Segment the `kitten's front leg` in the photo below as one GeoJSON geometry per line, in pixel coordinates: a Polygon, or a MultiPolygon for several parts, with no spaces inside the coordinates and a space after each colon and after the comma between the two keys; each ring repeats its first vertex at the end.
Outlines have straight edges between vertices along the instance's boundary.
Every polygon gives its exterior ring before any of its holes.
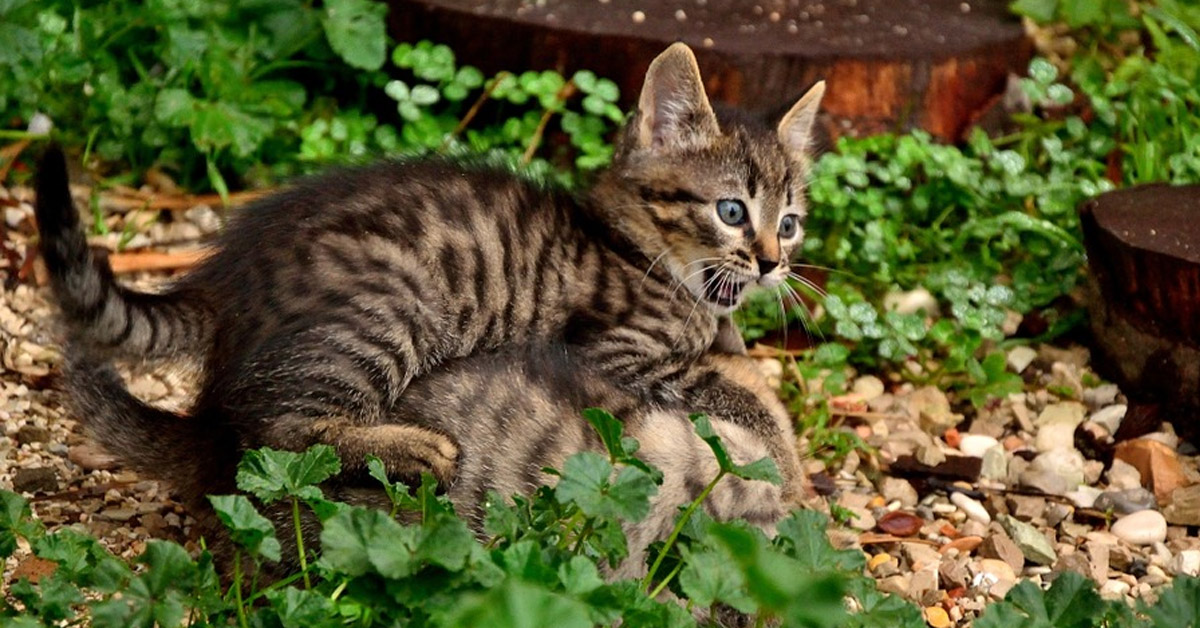
{"type": "Polygon", "coordinates": [[[743,336],[729,315],[717,317],[717,333],[710,350],[717,353],[743,356],[747,355],[747,348],[743,336]]]}
{"type": "Polygon", "coordinates": [[[690,412],[703,413],[742,427],[759,436],[769,449],[782,477],[784,497],[789,501],[801,498],[804,493],[804,480],[797,451],[794,427],[775,391],[769,387],[751,358],[713,353],[703,356],[693,365],[681,385],[685,409],[690,412]]]}
{"type": "MultiPolygon", "coordinates": [[[[717,335],[718,324],[716,318],[706,313],[697,313],[687,329],[671,320],[665,320],[645,314],[632,317],[619,326],[607,321],[599,321],[586,316],[578,316],[569,324],[565,335],[568,344],[580,363],[587,364],[604,374],[607,380],[643,400],[656,403],[677,404],[683,401],[681,384],[699,357],[711,348],[717,335]]],[[[732,352],[737,350],[735,345],[727,349],[732,352]]]]}

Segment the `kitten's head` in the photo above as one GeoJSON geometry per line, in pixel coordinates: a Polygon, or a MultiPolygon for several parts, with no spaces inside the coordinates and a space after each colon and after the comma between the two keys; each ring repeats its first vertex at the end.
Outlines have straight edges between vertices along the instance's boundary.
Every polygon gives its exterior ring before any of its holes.
{"type": "Polygon", "coordinates": [[[737,112],[714,111],[707,99],[694,55],[686,45],[677,42],[656,58],[647,73],[637,110],[624,131],[612,166],[598,190],[616,225],[657,265],[662,265],[700,301],[719,314],[735,310],[750,286],[776,287],[787,277],[789,255],[802,244],[806,209],[803,192],[808,164],[806,152],[824,84],[819,82],[796,103],[774,129],[737,112]]]}

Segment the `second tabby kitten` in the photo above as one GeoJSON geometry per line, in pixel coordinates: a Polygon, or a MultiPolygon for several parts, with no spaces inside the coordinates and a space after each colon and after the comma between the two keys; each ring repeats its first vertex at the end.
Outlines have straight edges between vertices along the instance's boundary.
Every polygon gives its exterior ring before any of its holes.
{"type": "MultiPolygon", "coordinates": [[[[645,571],[641,553],[652,541],[664,539],[673,526],[679,505],[694,499],[718,471],[712,451],[695,433],[685,405],[653,406],[605,381],[598,372],[560,346],[544,346],[454,360],[414,382],[398,406],[406,418],[457,443],[460,454],[454,479],[445,490],[457,509],[477,532],[482,530],[483,503],[490,490],[505,496],[531,493],[537,486],[555,479],[541,472],[547,466],[561,469],[567,457],[584,450],[604,451],[598,435],[579,413],[586,407],[604,407],[625,421],[625,434],[640,440],[639,457],[662,470],[665,478],[645,520],[625,526],[631,555],[613,574],[618,577],[635,577],[645,571]]],[[[102,446],[140,474],[172,483],[221,557],[226,542],[205,495],[235,492],[234,475],[242,452],[230,431],[148,406],[131,396],[117,373],[105,364],[76,363],[66,369],[66,385],[77,391],[71,398],[75,414],[89,417],[93,433],[102,446]]],[[[742,518],[771,532],[792,506],[779,486],[727,476],[703,503],[707,512],[718,520],[742,518]]],[[[782,435],[792,432],[786,412],[749,357],[715,354],[706,357],[700,369],[738,382],[772,413],[782,435]]],[[[773,443],[739,425],[736,416],[711,416],[713,425],[737,464],[749,463],[781,449],[795,451],[795,438],[773,443]]],[[[387,510],[387,499],[374,481],[337,477],[324,487],[331,498],[387,510]]],[[[286,546],[293,541],[290,509],[278,516],[279,539],[286,546]]],[[[310,521],[308,547],[316,546],[315,522],[310,521]]],[[[294,549],[284,547],[285,561],[295,559],[294,549]]],[[[281,572],[291,571],[296,565],[285,563],[281,572]]]]}

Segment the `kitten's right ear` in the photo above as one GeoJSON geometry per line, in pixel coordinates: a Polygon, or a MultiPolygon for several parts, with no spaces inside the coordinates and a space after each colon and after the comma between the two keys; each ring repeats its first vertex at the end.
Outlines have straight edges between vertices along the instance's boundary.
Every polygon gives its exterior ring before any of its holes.
{"type": "Polygon", "coordinates": [[[653,60],[647,72],[639,100],[636,136],[637,146],[654,151],[692,150],[706,146],[720,134],[716,118],[706,95],[695,56],[689,47],[682,43],[675,43],[653,60]]]}
{"type": "Polygon", "coordinates": [[[812,139],[812,133],[821,100],[825,91],[825,81],[818,81],[799,100],[782,119],[778,126],[777,131],[781,141],[794,158],[802,160],[807,159],[807,155],[812,139]]]}

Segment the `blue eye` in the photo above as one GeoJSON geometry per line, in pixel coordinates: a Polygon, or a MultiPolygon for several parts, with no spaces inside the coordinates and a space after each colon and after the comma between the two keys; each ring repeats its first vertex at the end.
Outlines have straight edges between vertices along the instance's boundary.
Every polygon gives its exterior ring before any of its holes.
{"type": "Polygon", "coordinates": [[[790,214],[783,217],[780,223],[779,232],[779,236],[786,239],[794,237],[798,231],[799,223],[799,217],[793,214],[790,214]]]}
{"type": "Polygon", "coordinates": [[[724,223],[734,226],[740,225],[746,222],[748,217],[745,205],[740,200],[723,199],[718,201],[716,207],[718,215],[724,223]]]}

